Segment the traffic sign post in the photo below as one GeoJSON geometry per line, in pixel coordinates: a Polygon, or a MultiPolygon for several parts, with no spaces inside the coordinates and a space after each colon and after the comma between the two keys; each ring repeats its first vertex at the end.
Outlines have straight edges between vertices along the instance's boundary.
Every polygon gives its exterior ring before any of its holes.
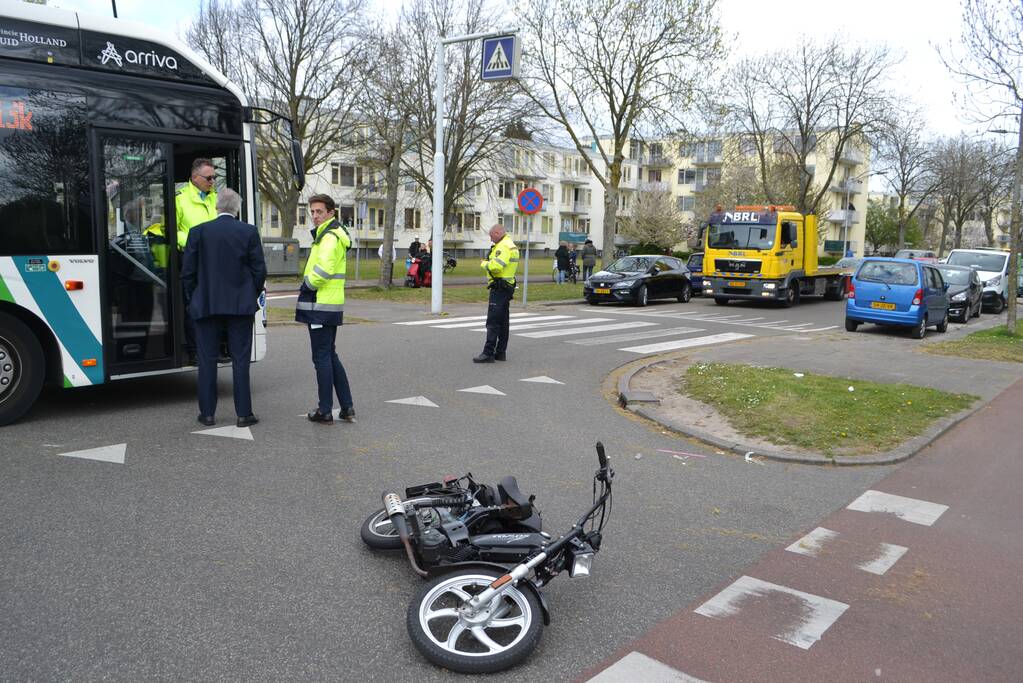
{"type": "Polygon", "coordinates": [[[481,79],[486,80],[503,80],[517,77],[519,56],[521,50],[516,29],[472,34],[448,38],[440,37],[436,46],[436,65],[435,106],[436,112],[433,196],[433,253],[441,256],[433,258],[432,271],[431,312],[437,314],[443,311],[443,267],[444,239],[443,226],[445,214],[444,201],[445,162],[443,129],[445,117],[444,95],[445,89],[445,45],[482,39],[501,41],[484,50],[484,58],[488,56],[493,68],[489,70],[486,60],[481,65],[481,79]],[[507,61],[509,68],[503,68],[507,61]]]}
{"type": "MultiPolygon", "coordinates": [[[[524,214],[530,216],[539,212],[542,208],[544,201],[542,194],[536,188],[525,188],[519,194],[517,198],[517,208],[524,214]]],[[[523,298],[522,302],[524,307],[528,304],[529,251],[531,236],[532,221],[527,226],[524,264],[525,268],[523,279],[523,298]]]]}

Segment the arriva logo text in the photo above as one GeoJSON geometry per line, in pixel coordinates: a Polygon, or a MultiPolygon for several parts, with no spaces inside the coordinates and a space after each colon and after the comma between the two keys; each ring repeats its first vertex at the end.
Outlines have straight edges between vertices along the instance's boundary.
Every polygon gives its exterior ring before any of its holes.
{"type": "Polygon", "coordinates": [[[123,56],[119,53],[113,43],[108,41],[105,48],[97,58],[105,65],[112,60],[119,67],[123,66],[123,62],[143,66],[152,66],[174,70],[178,70],[178,64],[174,56],[163,56],[154,51],[144,52],[129,50],[124,51],[123,56]]]}

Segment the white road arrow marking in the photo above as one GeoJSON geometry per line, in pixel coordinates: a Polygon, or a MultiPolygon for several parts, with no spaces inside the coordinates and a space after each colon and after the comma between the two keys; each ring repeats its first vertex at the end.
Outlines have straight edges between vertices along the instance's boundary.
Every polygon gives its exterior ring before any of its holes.
{"type": "Polygon", "coordinates": [[[385,402],[405,405],[409,405],[427,407],[440,407],[424,396],[415,396],[406,398],[385,401],[385,402]]]}
{"type": "Polygon", "coordinates": [[[239,439],[252,441],[254,439],[249,427],[245,427],[239,428],[235,426],[226,426],[224,427],[194,431],[193,434],[239,439]]]}
{"type": "Polygon", "coordinates": [[[481,394],[501,396],[505,396],[506,394],[489,385],[482,385],[480,386],[473,387],[457,390],[460,392],[481,394]]]}
{"type": "Polygon", "coordinates": [[[127,443],[119,444],[78,451],[62,453],[58,454],[62,456],[124,464],[127,443]]]}
{"type": "Polygon", "coordinates": [[[528,378],[519,380],[519,381],[526,382],[553,384],[563,385],[564,383],[546,376],[538,376],[536,377],[528,378]]]}

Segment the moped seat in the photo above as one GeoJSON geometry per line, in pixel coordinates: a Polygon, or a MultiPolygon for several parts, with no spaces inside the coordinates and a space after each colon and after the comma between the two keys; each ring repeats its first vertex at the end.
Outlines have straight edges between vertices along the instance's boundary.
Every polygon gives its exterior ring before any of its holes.
{"type": "Polygon", "coordinates": [[[500,482],[498,486],[502,503],[510,503],[519,507],[527,507],[531,505],[529,498],[521,493],[518,486],[515,476],[506,476],[500,482]]]}

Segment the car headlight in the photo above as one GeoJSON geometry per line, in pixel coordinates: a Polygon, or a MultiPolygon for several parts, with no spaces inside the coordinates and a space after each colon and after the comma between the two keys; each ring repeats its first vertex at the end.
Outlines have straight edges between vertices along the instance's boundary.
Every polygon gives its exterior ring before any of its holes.
{"type": "Polygon", "coordinates": [[[967,292],[964,291],[956,294],[951,297],[951,301],[957,301],[955,302],[964,301],[967,299],[967,292]]]}
{"type": "Polygon", "coordinates": [[[986,287],[991,287],[999,285],[1003,276],[998,275],[993,278],[985,282],[984,285],[986,287]]]}
{"type": "Polygon", "coordinates": [[[763,284],[763,288],[766,290],[772,290],[776,289],[776,283],[769,283],[771,282],[763,284]]]}
{"type": "Polygon", "coordinates": [[[627,281],[624,281],[616,283],[612,285],[612,289],[627,289],[632,287],[636,280],[631,280],[627,281]]]}

